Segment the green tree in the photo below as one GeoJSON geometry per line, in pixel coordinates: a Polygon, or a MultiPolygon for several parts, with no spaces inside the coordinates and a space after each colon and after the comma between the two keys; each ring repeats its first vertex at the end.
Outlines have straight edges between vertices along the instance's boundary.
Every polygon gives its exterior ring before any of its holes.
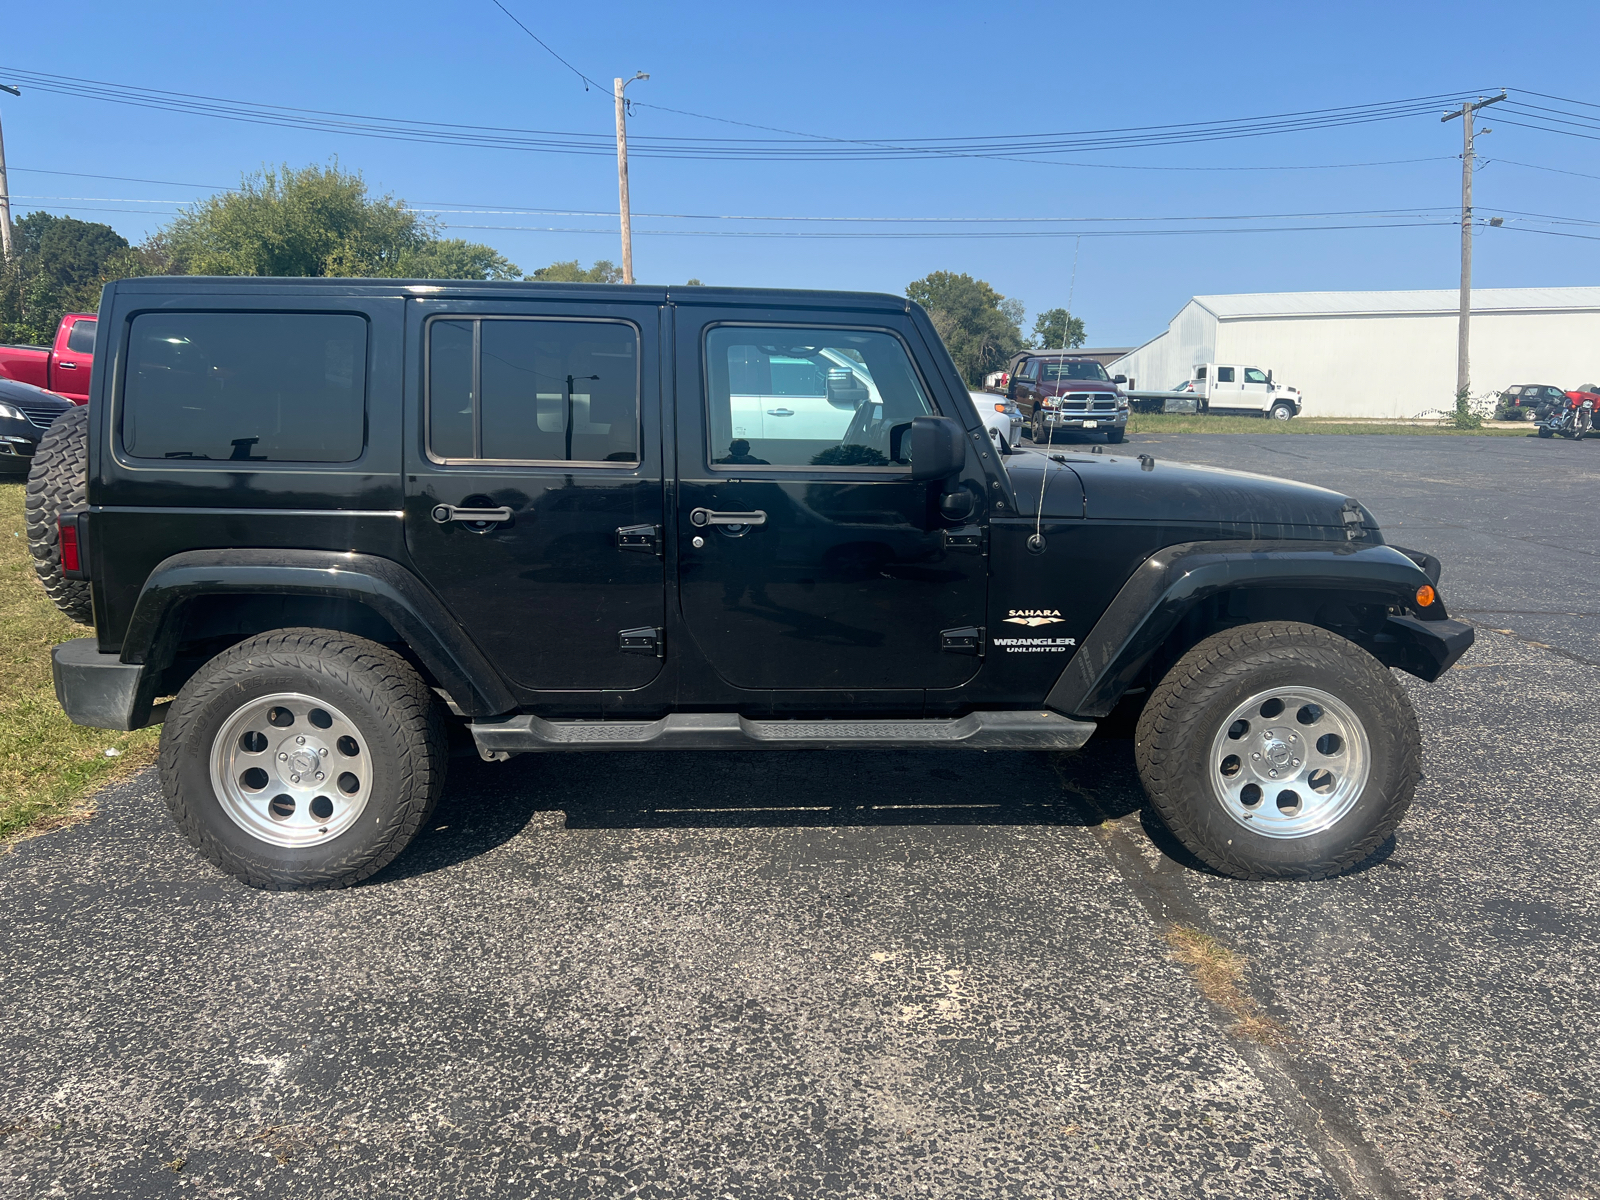
{"type": "Polygon", "coordinates": [[[1066,309],[1057,307],[1044,311],[1036,317],[1033,328],[1034,345],[1039,348],[1078,348],[1083,346],[1087,340],[1083,319],[1072,316],[1066,309]]]}
{"type": "Polygon", "coordinates": [[[568,282],[615,283],[623,281],[622,270],[609,260],[598,260],[588,270],[582,269],[577,259],[552,263],[534,271],[528,278],[538,281],[555,282],[568,282]]]}
{"type": "Polygon", "coordinates": [[[391,195],[371,197],[361,174],[342,171],[337,164],[262,171],[244,178],[239,189],[208,198],[184,210],[152,239],[149,250],[167,263],[173,273],[246,276],[519,279],[521,270],[488,246],[439,237],[437,222],[412,210],[391,195]]]}
{"type": "Polygon", "coordinates": [[[40,212],[32,212],[14,223],[13,257],[0,266],[0,340],[45,344],[51,341],[64,312],[97,311],[102,285],[112,278],[151,273],[145,256],[108,225],[40,212]]]}
{"type": "Polygon", "coordinates": [[[938,271],[908,285],[905,295],[925,309],[969,386],[979,386],[985,372],[998,368],[1024,343],[1020,325],[1022,305],[997,293],[989,284],[965,274],[938,271]]]}

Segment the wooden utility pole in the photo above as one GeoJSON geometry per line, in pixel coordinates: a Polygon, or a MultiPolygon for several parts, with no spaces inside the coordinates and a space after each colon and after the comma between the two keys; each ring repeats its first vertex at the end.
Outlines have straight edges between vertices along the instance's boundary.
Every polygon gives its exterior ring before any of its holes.
{"type": "Polygon", "coordinates": [[[614,79],[614,89],[622,256],[623,283],[630,284],[634,282],[632,261],[631,228],[626,132],[626,108],[624,98],[624,91],[627,85],[636,80],[648,80],[648,74],[640,72],[627,81],[619,77],[614,79]]]}
{"type": "Polygon", "coordinates": [[[1468,394],[1470,385],[1469,354],[1470,301],[1472,254],[1472,189],[1474,154],[1474,120],[1476,111],[1507,98],[1506,92],[1499,96],[1464,104],[1459,111],[1446,114],[1440,119],[1445,122],[1459,117],[1463,119],[1464,141],[1462,184],[1461,264],[1458,335],[1457,404],[1468,394]]]}
{"type": "MultiPolygon", "coordinates": [[[[9,261],[12,253],[12,235],[8,183],[5,160],[3,134],[3,129],[0,129],[0,262],[9,261]]],[[[0,90],[15,96],[20,96],[20,90],[14,86],[0,84],[0,90]]]]}

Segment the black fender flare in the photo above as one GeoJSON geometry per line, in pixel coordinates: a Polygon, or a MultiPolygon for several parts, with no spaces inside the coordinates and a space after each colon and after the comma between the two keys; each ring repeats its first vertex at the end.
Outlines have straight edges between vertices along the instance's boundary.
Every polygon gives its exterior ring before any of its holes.
{"type": "MultiPolygon", "coordinates": [[[[1110,712],[1144,664],[1196,604],[1219,592],[1255,588],[1286,588],[1369,593],[1393,605],[1415,610],[1417,588],[1436,581],[1409,555],[1391,546],[1309,541],[1210,541],[1175,544],[1156,552],[1136,569],[1089,633],[1046,697],[1046,706],[1072,716],[1103,717],[1110,712]]],[[[1450,666],[1473,642],[1471,627],[1448,619],[1441,601],[1436,600],[1424,620],[1391,616],[1383,640],[1394,644],[1384,659],[1430,681],[1450,666]]]]}
{"type": "Polygon", "coordinates": [[[469,716],[496,716],[516,709],[516,701],[503,679],[433,592],[407,568],[391,559],[351,552],[252,548],[190,551],[171,556],[155,566],[141,590],[121,647],[120,662],[143,665],[147,688],[175,656],[177,609],[199,596],[227,594],[296,595],[348,600],[364,605],[387,621],[442,687],[456,707],[469,716]]]}

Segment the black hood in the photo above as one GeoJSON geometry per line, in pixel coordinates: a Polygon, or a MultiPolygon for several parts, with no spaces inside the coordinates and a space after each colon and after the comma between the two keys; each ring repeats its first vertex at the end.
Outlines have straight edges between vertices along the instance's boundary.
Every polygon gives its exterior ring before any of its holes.
{"type": "MultiPolygon", "coordinates": [[[[1044,513],[1047,518],[1205,523],[1260,526],[1307,526],[1342,529],[1357,526],[1375,529],[1377,524],[1359,503],[1333,490],[1271,477],[1125,453],[1057,452],[1047,462],[1051,478],[1045,489],[1044,513]]],[[[1007,456],[1005,464],[1016,490],[1020,515],[1036,516],[1040,490],[1040,470],[1047,465],[1046,456],[1035,451],[1007,456]]]]}

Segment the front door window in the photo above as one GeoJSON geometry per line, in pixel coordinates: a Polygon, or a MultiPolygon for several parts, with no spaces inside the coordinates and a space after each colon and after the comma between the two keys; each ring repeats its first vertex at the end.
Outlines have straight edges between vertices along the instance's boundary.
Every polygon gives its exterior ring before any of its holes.
{"type": "Polygon", "coordinates": [[[800,468],[894,468],[900,448],[894,430],[932,411],[900,342],[887,333],[719,327],[707,335],[710,449],[713,466],[729,468],[752,465],[800,468]]]}

